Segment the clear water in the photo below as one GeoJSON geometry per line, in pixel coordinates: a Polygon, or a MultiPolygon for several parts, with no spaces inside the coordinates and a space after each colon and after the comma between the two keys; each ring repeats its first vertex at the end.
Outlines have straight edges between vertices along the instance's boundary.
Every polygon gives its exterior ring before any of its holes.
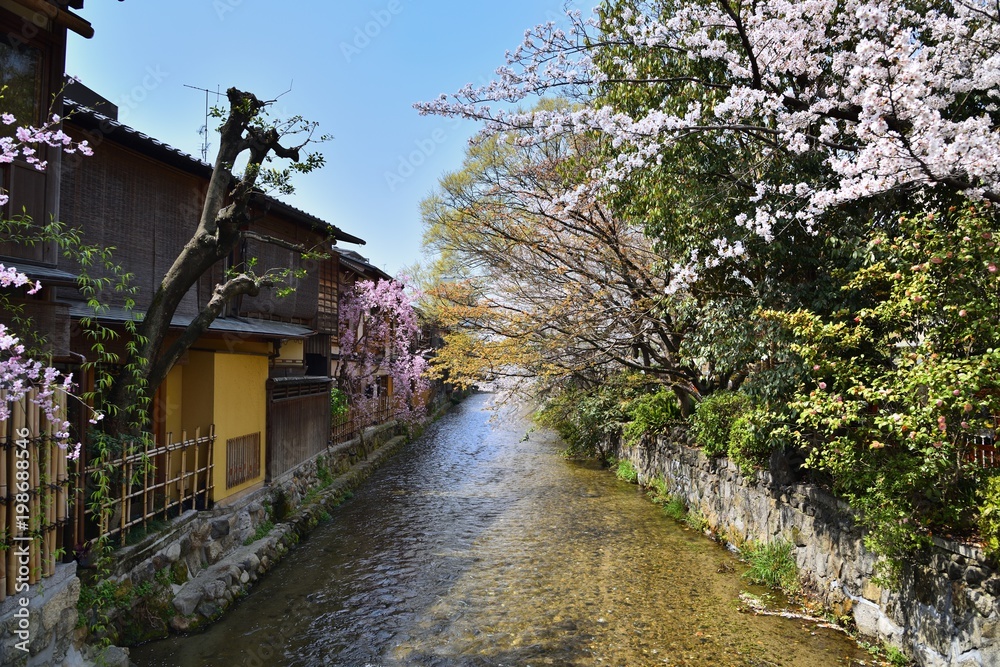
{"type": "Polygon", "coordinates": [[[563,460],[556,436],[536,430],[522,416],[506,413],[491,424],[487,394],[467,400],[394,458],[252,590],[224,619],[201,634],[156,642],[132,649],[132,660],[137,666],[336,665],[378,666],[671,665],[795,666],[858,665],[871,659],[843,635],[798,621],[739,613],[738,594],[749,588],[739,576],[742,568],[724,548],[668,518],[636,488],[593,466],[563,460]]]}

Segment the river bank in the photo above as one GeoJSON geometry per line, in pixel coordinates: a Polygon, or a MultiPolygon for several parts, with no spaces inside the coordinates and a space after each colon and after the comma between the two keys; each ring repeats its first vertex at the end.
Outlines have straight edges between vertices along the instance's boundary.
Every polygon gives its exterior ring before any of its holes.
{"type": "Polygon", "coordinates": [[[628,446],[617,440],[610,443],[609,454],[630,461],[643,485],[661,479],[668,494],[680,499],[703,519],[706,528],[725,541],[737,544],[751,540],[770,542],[783,539],[794,546],[792,553],[808,591],[837,616],[848,616],[862,634],[897,647],[923,667],[992,667],[1000,665],[1000,609],[996,603],[1000,590],[1000,577],[995,563],[991,563],[977,547],[934,538],[934,547],[905,569],[897,588],[880,587],[874,580],[876,556],[865,548],[849,507],[818,486],[798,483],[779,458],[767,469],[747,477],[727,458],[708,457],[695,445],[686,427],[674,427],[669,433],[628,446]]]}
{"type": "Polygon", "coordinates": [[[132,657],[138,667],[177,665],[508,665],[780,665],[794,667],[871,664],[870,656],[841,634],[787,619],[755,616],[738,612],[741,592],[765,592],[748,586],[739,575],[745,567],[721,546],[665,517],[636,487],[619,481],[595,464],[567,461],[560,455],[564,445],[551,433],[535,430],[523,415],[504,414],[492,420],[486,409],[490,396],[473,396],[404,447],[310,534],[307,548],[295,549],[220,621],[200,634],[137,646],[132,657]]]}

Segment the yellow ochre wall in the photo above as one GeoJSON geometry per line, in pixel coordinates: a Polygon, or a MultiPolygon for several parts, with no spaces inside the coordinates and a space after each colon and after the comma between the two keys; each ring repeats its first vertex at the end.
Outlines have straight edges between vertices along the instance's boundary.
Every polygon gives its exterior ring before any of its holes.
{"type": "Polygon", "coordinates": [[[268,357],[257,355],[225,354],[215,354],[214,395],[214,422],[216,426],[216,442],[214,452],[214,497],[217,502],[263,481],[266,464],[266,383],[268,376],[268,357]],[[250,434],[260,431],[260,477],[230,489],[226,489],[226,439],[250,434]]]}
{"type": "Polygon", "coordinates": [[[296,361],[300,362],[304,360],[305,356],[304,347],[304,341],[300,340],[287,340],[281,344],[278,354],[277,361],[283,362],[296,361]]]}
{"type": "MultiPolygon", "coordinates": [[[[182,415],[181,419],[182,429],[186,430],[188,438],[193,438],[197,428],[205,429],[214,422],[213,405],[215,396],[214,369],[214,352],[190,351],[187,364],[182,371],[182,415]]],[[[180,433],[174,433],[175,439],[180,440],[180,433]]]]}
{"type": "Polygon", "coordinates": [[[174,442],[180,441],[185,430],[189,439],[195,437],[196,429],[200,428],[203,436],[208,434],[207,429],[214,423],[216,436],[213,452],[213,498],[217,502],[263,481],[266,461],[266,383],[268,376],[268,357],[252,348],[246,354],[196,350],[188,352],[186,363],[173,367],[167,378],[167,395],[171,406],[166,415],[166,431],[172,433],[174,442]],[[226,489],[226,443],[228,439],[252,433],[261,432],[260,461],[261,474],[258,478],[230,489],[226,489]]]}

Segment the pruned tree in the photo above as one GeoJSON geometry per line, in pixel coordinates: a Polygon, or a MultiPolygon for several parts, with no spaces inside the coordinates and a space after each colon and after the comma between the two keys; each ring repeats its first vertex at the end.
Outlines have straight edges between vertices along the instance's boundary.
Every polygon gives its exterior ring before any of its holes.
{"type": "Polygon", "coordinates": [[[250,230],[252,200],[265,189],[275,189],[284,194],[292,191],[290,180],[293,173],[307,173],[323,165],[322,154],[304,151],[310,143],[325,138],[316,136],[316,123],[306,121],[298,116],[279,122],[272,121],[266,112],[273,101],[261,100],[251,93],[232,88],[227,91],[228,111],[216,110],[216,115],[223,118],[220,130],[220,146],[196,229],[160,282],[129,345],[125,366],[132,371],[116,381],[108,397],[111,431],[122,432],[134,427],[142,412],[129,407],[148,403],[147,389],[154,390],[166,377],[170,369],[222,312],[225,305],[239,295],[257,296],[262,289],[276,286],[289,276],[289,270],[273,270],[257,274],[248,263],[228,271],[225,281],[216,285],[208,302],[178,337],[168,345],[164,345],[170,323],[183,297],[199,278],[232,252],[242,240],[251,237],[304,253],[317,250],[298,246],[276,238],[262,236],[250,230]],[[277,157],[288,165],[280,169],[271,165],[277,157]],[[233,172],[245,160],[240,174],[233,172]]]}

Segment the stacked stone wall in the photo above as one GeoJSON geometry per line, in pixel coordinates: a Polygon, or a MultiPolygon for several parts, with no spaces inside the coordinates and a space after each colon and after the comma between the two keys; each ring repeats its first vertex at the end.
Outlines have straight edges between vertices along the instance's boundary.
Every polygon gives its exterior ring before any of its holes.
{"type": "Polygon", "coordinates": [[[1000,576],[995,562],[989,561],[978,547],[935,538],[933,548],[904,570],[901,582],[895,591],[873,583],[876,556],[865,548],[849,507],[821,487],[796,483],[780,453],[773,456],[771,468],[747,478],[728,458],[708,458],[690,439],[689,431],[679,426],[663,437],[647,439],[630,448],[616,441],[609,448],[621,458],[630,460],[638,471],[640,484],[662,477],[670,494],[681,498],[693,510],[701,514],[714,534],[736,545],[750,540],[770,542],[781,538],[795,545],[794,554],[806,588],[837,615],[850,615],[860,632],[904,649],[920,666],[1000,667],[1000,576]]]}

